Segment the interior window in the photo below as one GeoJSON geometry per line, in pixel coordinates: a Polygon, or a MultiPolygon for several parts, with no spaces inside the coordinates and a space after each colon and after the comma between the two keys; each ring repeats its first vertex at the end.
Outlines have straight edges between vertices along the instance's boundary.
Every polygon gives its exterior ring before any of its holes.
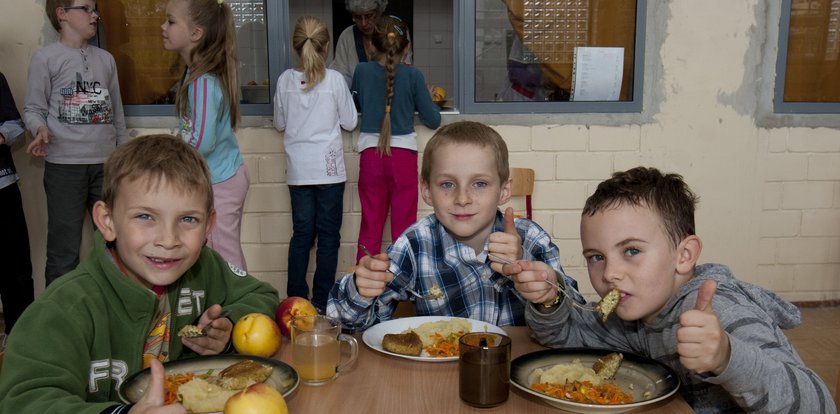
{"type": "Polygon", "coordinates": [[[780,27],[779,68],[776,96],[776,112],[840,112],[840,33],[840,0],[786,0],[782,6],[782,23],[780,27]]]}

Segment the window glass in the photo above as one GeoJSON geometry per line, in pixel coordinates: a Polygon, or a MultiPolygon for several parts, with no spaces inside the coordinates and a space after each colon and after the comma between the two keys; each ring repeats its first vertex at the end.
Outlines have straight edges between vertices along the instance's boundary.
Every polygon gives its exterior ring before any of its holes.
{"type": "MultiPolygon", "coordinates": [[[[178,54],[164,49],[161,26],[165,19],[166,0],[119,0],[99,3],[102,20],[99,26],[99,45],[110,52],[114,56],[119,73],[121,93],[129,114],[132,105],[173,105],[175,89],[184,72],[184,66],[178,54]]],[[[242,104],[268,104],[270,83],[268,67],[268,55],[265,6],[263,0],[226,0],[232,9],[237,36],[237,50],[240,66],[241,100],[242,104]]]]}
{"type": "Polygon", "coordinates": [[[783,101],[788,102],[840,102],[840,0],[791,0],[789,10],[789,24],[783,101]]]}
{"type": "MultiPolygon", "coordinates": [[[[428,85],[442,87],[447,95],[443,108],[467,113],[577,112],[640,112],[642,77],[633,77],[643,69],[643,37],[645,0],[391,0],[385,12],[405,18],[411,30],[413,65],[423,73],[428,85]],[[581,74],[613,73],[611,82],[597,81],[590,85],[611,84],[615,97],[582,101],[581,87],[575,90],[576,71],[581,74]],[[582,46],[587,52],[612,50],[610,65],[575,66],[582,46]],[[611,72],[599,70],[605,66],[618,67],[611,72]]],[[[183,75],[184,68],[178,55],[163,48],[160,26],[165,18],[165,0],[118,0],[98,4],[102,14],[98,44],[112,53],[117,62],[127,115],[171,115],[175,87],[183,75]]],[[[299,16],[306,14],[318,16],[330,27],[334,38],[353,23],[343,0],[293,0],[286,2],[267,2],[263,0],[225,0],[234,13],[237,34],[243,114],[270,115],[274,84],[281,71],[297,64],[297,59],[290,46],[292,26],[299,16]]]]}
{"type": "Polygon", "coordinates": [[[475,102],[532,102],[584,100],[584,80],[610,76],[615,80],[610,93],[599,94],[592,100],[613,101],[628,101],[633,99],[636,28],[636,0],[475,0],[475,71],[474,75],[475,102]],[[582,64],[576,66],[576,62],[585,62],[583,54],[593,54],[595,60],[592,65],[582,64]],[[575,83],[579,87],[575,98],[575,83]]]}

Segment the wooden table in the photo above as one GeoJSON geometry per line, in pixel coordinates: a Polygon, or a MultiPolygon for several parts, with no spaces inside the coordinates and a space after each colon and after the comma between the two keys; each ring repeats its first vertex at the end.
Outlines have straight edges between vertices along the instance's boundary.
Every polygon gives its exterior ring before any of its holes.
{"type": "MultiPolygon", "coordinates": [[[[475,408],[461,401],[459,395],[458,361],[437,363],[419,362],[384,354],[370,348],[361,341],[361,334],[354,335],[359,343],[359,359],[331,383],[320,386],[301,385],[286,399],[290,413],[396,413],[400,414],[455,413],[488,413],[492,412],[519,413],[565,413],[565,411],[547,404],[538,398],[522,391],[512,385],[508,401],[501,405],[490,409],[475,408]]],[[[528,327],[504,327],[512,341],[512,358],[545,348],[531,341],[528,327]]],[[[677,393],[673,397],[636,412],[653,413],[686,414],[694,412],[677,393]]],[[[291,346],[285,337],[281,349],[274,357],[291,365],[291,346]]],[[[346,345],[342,345],[343,353],[342,358],[346,358],[346,345]]]]}

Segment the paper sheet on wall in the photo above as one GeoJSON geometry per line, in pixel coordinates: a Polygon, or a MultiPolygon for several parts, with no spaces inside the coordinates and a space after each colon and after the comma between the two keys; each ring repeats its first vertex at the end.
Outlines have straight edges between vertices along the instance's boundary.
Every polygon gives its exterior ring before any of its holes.
{"type": "Polygon", "coordinates": [[[619,99],[623,74],[624,48],[618,47],[575,47],[571,101],[615,101],[619,99]]]}

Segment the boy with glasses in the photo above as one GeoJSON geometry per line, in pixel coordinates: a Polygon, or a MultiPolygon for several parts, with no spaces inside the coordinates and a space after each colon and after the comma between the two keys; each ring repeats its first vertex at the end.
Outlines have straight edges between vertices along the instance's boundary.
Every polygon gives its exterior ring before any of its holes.
{"type": "Polygon", "coordinates": [[[45,159],[44,178],[48,218],[47,259],[45,275],[47,285],[77,266],[85,214],[101,196],[103,161],[127,138],[115,61],[111,53],[87,43],[96,35],[99,16],[95,0],[46,0],[46,13],[53,26],[59,33],[59,41],[40,49],[31,58],[24,109],[24,122],[34,138],[27,148],[28,153],[45,159]]]}

